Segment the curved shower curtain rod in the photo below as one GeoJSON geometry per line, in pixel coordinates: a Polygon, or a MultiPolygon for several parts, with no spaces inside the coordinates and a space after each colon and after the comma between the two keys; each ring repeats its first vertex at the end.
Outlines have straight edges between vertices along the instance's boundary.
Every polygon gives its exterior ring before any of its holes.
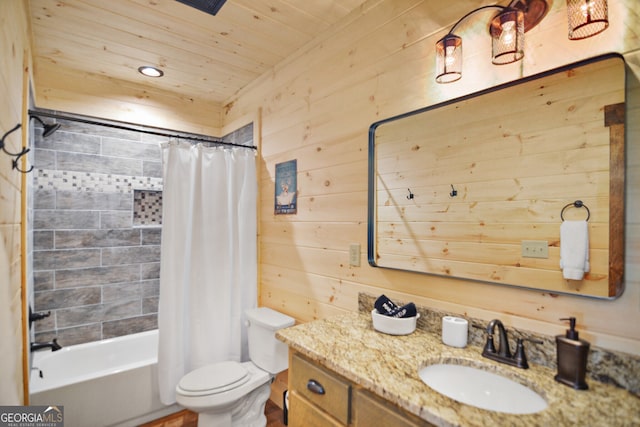
{"type": "Polygon", "coordinates": [[[42,116],[51,118],[67,120],[81,123],[107,127],[112,128],[137,132],[154,135],[186,140],[196,142],[200,142],[247,148],[257,150],[257,147],[253,145],[245,145],[227,142],[217,138],[209,137],[205,135],[179,133],[167,129],[150,127],[123,122],[101,121],[87,117],[72,115],[67,115],[49,112],[45,110],[28,110],[29,116],[42,116]]]}

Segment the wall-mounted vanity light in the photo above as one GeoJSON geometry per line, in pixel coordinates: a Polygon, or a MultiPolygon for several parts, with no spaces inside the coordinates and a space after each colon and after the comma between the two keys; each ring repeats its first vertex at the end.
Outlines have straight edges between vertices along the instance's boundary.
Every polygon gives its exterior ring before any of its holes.
{"type": "Polygon", "coordinates": [[[152,66],[142,66],[138,68],[138,72],[148,77],[162,77],[165,73],[160,69],[156,67],[152,66]]]}
{"type": "MultiPolygon", "coordinates": [[[[544,17],[548,10],[547,0],[512,0],[508,6],[494,5],[483,6],[473,10],[462,17],[453,25],[448,33],[436,43],[436,83],[449,83],[459,80],[462,76],[462,39],[454,33],[457,27],[470,16],[489,9],[499,9],[498,14],[493,17],[489,24],[489,31],[492,41],[492,63],[497,65],[508,64],[518,61],[524,57],[524,33],[537,25],[544,17]]],[[[608,27],[607,6],[607,0],[567,0],[567,8],[569,23],[569,38],[573,40],[589,37],[603,31],[608,27]]]]}

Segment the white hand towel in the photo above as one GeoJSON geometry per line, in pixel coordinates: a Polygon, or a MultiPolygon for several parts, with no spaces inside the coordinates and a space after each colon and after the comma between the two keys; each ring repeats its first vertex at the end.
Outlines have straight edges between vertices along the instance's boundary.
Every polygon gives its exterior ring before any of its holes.
{"type": "Polygon", "coordinates": [[[585,272],[589,272],[590,268],[589,261],[589,245],[588,226],[587,221],[563,221],[560,228],[560,266],[563,271],[563,275],[565,279],[576,280],[582,280],[585,272]]]}

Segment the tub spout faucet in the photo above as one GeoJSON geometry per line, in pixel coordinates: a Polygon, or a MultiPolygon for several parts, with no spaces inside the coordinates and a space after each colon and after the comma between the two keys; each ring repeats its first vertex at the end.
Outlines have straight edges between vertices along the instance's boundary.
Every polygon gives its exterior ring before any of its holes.
{"type": "Polygon", "coordinates": [[[50,348],[52,352],[53,351],[61,350],[62,346],[57,342],[57,338],[53,338],[52,342],[43,343],[45,342],[35,342],[31,343],[30,348],[31,352],[40,350],[46,348],[50,348]]]}

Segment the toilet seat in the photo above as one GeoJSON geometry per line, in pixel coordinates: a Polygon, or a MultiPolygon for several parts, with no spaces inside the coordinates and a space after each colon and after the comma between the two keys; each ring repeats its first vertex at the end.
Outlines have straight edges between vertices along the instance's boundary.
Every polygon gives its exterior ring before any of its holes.
{"type": "Polygon", "coordinates": [[[227,361],[205,366],[190,372],[181,379],[178,385],[181,394],[187,396],[199,396],[212,395],[221,393],[238,388],[248,382],[251,376],[246,367],[235,361],[227,361]]]}

